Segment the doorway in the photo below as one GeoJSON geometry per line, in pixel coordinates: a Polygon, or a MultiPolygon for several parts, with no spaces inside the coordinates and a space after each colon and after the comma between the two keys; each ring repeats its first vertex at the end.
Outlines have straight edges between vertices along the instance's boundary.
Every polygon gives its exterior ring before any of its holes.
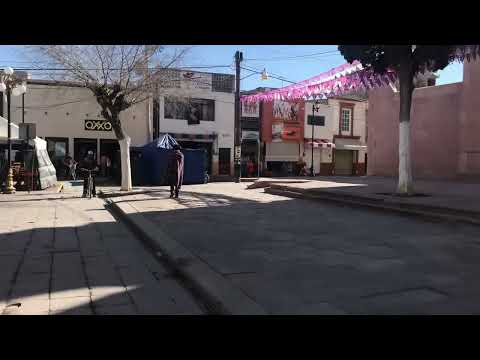
{"type": "Polygon", "coordinates": [[[335,150],[335,175],[346,176],[351,176],[353,173],[353,151],[349,150],[335,150]]]}
{"type": "Polygon", "coordinates": [[[255,140],[247,140],[242,140],[241,149],[241,157],[242,155],[241,164],[241,177],[248,177],[247,165],[248,161],[252,160],[254,164],[254,169],[253,176],[259,176],[258,171],[259,143],[255,140]]]}
{"type": "Polygon", "coordinates": [[[74,141],[74,160],[78,162],[81,162],[86,156],[88,151],[93,151],[95,161],[96,159],[97,161],[97,139],[79,138],[75,138],[74,141]]]}
{"type": "Polygon", "coordinates": [[[230,169],[231,149],[229,148],[219,148],[219,175],[230,175],[230,173],[231,169],[230,169]]]}
{"type": "Polygon", "coordinates": [[[99,158],[102,175],[109,178],[113,178],[117,179],[121,178],[121,170],[120,153],[120,149],[119,145],[118,140],[110,139],[100,139],[100,156],[99,158]],[[105,168],[102,164],[102,156],[105,155],[110,161],[111,166],[109,168],[105,168]]]}

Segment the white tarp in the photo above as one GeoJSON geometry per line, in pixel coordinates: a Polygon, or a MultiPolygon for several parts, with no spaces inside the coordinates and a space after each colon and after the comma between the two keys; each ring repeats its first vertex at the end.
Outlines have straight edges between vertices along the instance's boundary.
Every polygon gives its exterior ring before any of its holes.
{"type": "MultiPolygon", "coordinates": [[[[8,120],[0,116],[0,138],[8,139],[8,120]]],[[[11,130],[11,139],[18,139],[19,137],[19,127],[11,122],[10,126],[11,130]]]]}
{"type": "Polygon", "coordinates": [[[36,158],[34,158],[34,167],[38,168],[39,180],[40,184],[40,188],[43,189],[53,186],[57,183],[56,170],[49,157],[47,150],[47,142],[40,138],[36,137],[35,139],[29,140],[29,145],[34,146],[35,150],[36,158]]]}

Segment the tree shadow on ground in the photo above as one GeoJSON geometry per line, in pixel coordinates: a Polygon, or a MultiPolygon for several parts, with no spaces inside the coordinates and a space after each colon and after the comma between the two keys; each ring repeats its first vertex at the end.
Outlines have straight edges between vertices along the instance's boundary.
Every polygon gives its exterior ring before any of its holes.
{"type": "Polygon", "coordinates": [[[121,223],[104,221],[81,226],[45,227],[0,234],[0,313],[3,309],[5,314],[48,314],[71,315],[110,314],[114,315],[133,314],[202,314],[202,306],[179,284],[174,272],[148,251],[140,241],[127,234],[126,229],[121,223]]]}

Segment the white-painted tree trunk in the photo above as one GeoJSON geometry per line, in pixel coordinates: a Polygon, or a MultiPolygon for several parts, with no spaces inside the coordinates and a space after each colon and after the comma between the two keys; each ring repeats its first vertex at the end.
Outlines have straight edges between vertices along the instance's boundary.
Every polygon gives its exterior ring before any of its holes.
{"type": "Polygon", "coordinates": [[[125,134],[125,137],[121,140],[119,140],[120,149],[121,157],[121,191],[131,191],[132,189],[131,171],[130,156],[130,150],[129,152],[131,140],[129,136],[125,134]]]}
{"type": "Polygon", "coordinates": [[[398,71],[400,90],[400,101],[399,124],[399,172],[397,193],[404,195],[413,195],[413,181],[411,163],[410,138],[410,124],[412,96],[414,87],[413,86],[414,73],[412,60],[406,57],[402,62],[398,71]]]}
{"type": "Polygon", "coordinates": [[[399,168],[398,193],[411,195],[413,192],[413,181],[411,169],[410,137],[410,121],[403,121],[399,123],[399,168]]]}

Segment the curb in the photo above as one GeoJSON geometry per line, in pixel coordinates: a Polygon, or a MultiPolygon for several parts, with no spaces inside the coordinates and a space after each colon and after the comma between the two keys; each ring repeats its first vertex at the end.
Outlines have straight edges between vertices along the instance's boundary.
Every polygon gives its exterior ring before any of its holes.
{"type": "Polygon", "coordinates": [[[147,190],[131,191],[106,193],[101,190],[98,191],[98,197],[103,199],[112,198],[118,197],[135,195],[140,194],[144,194],[158,192],[163,190],[159,189],[155,189],[157,190],[150,189],[152,190],[147,190]]]}
{"type": "Polygon", "coordinates": [[[456,212],[452,209],[439,207],[438,208],[422,205],[419,206],[410,204],[398,203],[390,201],[385,202],[383,198],[372,198],[365,196],[357,196],[349,194],[341,194],[323,191],[317,191],[313,194],[307,191],[288,188],[280,186],[272,186],[265,189],[265,193],[276,195],[318,201],[328,201],[356,206],[367,207],[376,210],[381,210],[394,212],[412,216],[419,216],[432,220],[441,220],[453,222],[461,222],[473,225],[480,225],[480,215],[474,212],[458,211],[458,213],[463,213],[463,216],[458,215],[443,213],[439,211],[445,211],[456,212]]]}
{"type": "Polygon", "coordinates": [[[107,205],[129,225],[156,251],[161,253],[165,259],[183,278],[189,282],[192,286],[204,300],[213,314],[226,315],[266,315],[267,313],[262,307],[220,274],[215,271],[206,263],[199,258],[186,248],[163,232],[162,229],[148,220],[129,204],[126,202],[118,203],[113,200],[106,200],[107,205]]]}

